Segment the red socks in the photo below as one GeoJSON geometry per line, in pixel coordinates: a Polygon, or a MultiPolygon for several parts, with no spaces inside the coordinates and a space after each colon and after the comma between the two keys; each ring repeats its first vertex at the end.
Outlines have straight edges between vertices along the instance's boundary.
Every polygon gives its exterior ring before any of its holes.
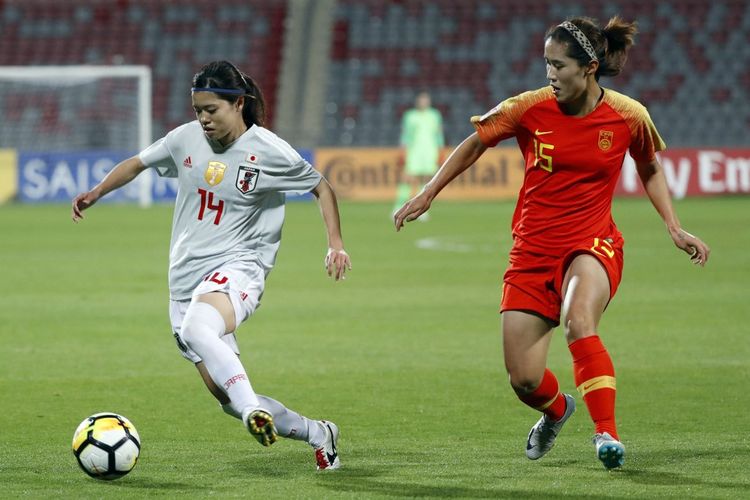
{"type": "Polygon", "coordinates": [[[611,359],[606,349],[597,335],[577,339],[568,346],[573,358],[575,384],[583,399],[594,422],[596,433],[608,433],[614,438],[619,440],[616,428],[615,417],[615,373],[611,359]]]}
{"type": "Polygon", "coordinates": [[[543,378],[539,386],[531,394],[517,394],[520,400],[527,405],[544,413],[554,420],[559,420],[563,416],[566,409],[566,404],[564,396],[559,391],[559,385],[557,379],[549,369],[545,369],[543,378]]]}
{"type": "MultiPolygon", "coordinates": [[[[615,401],[616,389],[614,368],[610,357],[597,334],[577,340],[568,346],[573,358],[574,378],[577,388],[584,400],[595,426],[595,433],[608,433],[619,441],[615,420],[615,401]]],[[[529,394],[518,394],[519,399],[527,405],[544,413],[554,420],[559,420],[564,414],[566,407],[564,396],[560,393],[557,379],[549,369],[545,369],[544,377],[535,391],[529,394]]]]}

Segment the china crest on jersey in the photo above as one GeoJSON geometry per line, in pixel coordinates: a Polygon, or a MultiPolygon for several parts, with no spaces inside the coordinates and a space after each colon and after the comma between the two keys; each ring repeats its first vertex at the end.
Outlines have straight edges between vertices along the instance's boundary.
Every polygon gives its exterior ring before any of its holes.
{"type": "Polygon", "coordinates": [[[238,173],[236,181],[236,186],[238,190],[244,194],[251,192],[256,188],[257,182],[260,172],[258,168],[251,167],[247,165],[240,165],[238,169],[238,173]]]}

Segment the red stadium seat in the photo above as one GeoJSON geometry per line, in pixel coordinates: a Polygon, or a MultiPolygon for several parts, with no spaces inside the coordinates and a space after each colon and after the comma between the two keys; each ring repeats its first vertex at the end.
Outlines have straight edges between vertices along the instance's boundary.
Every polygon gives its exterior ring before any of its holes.
{"type": "MultiPolygon", "coordinates": [[[[162,73],[169,75],[173,69],[172,63],[178,61],[188,69],[189,76],[210,59],[229,58],[265,83],[263,91],[270,104],[275,102],[283,43],[284,23],[287,10],[287,0],[222,0],[219,6],[211,0],[153,0],[92,2],[88,0],[26,0],[22,2],[0,3],[0,30],[3,34],[3,42],[0,46],[0,65],[124,64],[143,64],[151,66],[154,74],[153,115],[156,121],[164,120],[161,127],[155,127],[154,136],[166,133],[167,116],[179,116],[178,123],[193,119],[190,107],[183,104],[170,110],[175,101],[170,95],[184,92],[190,83],[177,79],[160,77],[162,73]],[[238,12],[243,9],[251,12],[252,22],[219,18],[221,12],[238,12]],[[213,34],[211,38],[194,36],[201,31],[213,34]],[[247,29],[256,23],[263,24],[267,29],[247,29]],[[236,47],[237,33],[246,47],[236,47]],[[233,48],[239,56],[230,58],[227,54],[233,48]]],[[[41,112],[51,120],[56,116],[51,107],[40,106],[41,112]]]]}
{"type": "MultiPolygon", "coordinates": [[[[326,114],[323,145],[349,144],[398,143],[401,112],[413,103],[415,93],[423,88],[432,91],[434,105],[444,111],[447,142],[455,144],[472,131],[466,117],[482,113],[507,96],[546,85],[542,56],[545,30],[565,16],[588,15],[603,21],[615,13],[639,21],[640,31],[623,74],[601,83],[653,106],[650,110],[657,126],[668,125],[687,110],[699,105],[706,120],[724,124],[723,130],[739,143],[746,142],[750,85],[747,20],[750,16],[750,3],[746,0],[609,0],[506,0],[499,2],[477,0],[337,0],[333,16],[325,108],[335,110],[326,114]],[[376,135],[368,128],[369,120],[376,120],[376,135]]],[[[192,119],[191,108],[172,96],[186,92],[189,77],[207,60],[228,58],[257,77],[270,104],[276,101],[282,62],[288,0],[65,0],[0,1],[0,65],[51,64],[143,64],[151,66],[154,76],[153,97],[154,135],[164,134],[166,127],[192,119]]],[[[694,140],[702,140],[699,126],[673,136],[668,126],[662,130],[669,145],[689,144],[694,140]]],[[[52,119],[56,114],[40,105],[38,114],[52,119]]]]}
{"type": "MultiPolygon", "coordinates": [[[[477,0],[420,0],[384,1],[340,0],[337,5],[331,49],[331,75],[327,99],[337,109],[360,117],[354,130],[346,127],[342,120],[329,121],[324,138],[326,144],[337,145],[345,135],[352,144],[372,144],[373,139],[361,122],[382,109],[392,109],[390,119],[381,124],[384,144],[397,144],[402,111],[412,105],[415,93],[422,88],[433,90],[433,104],[454,120],[447,120],[445,126],[448,143],[456,144],[472,131],[466,117],[482,113],[507,96],[546,84],[542,54],[546,29],[566,16],[585,15],[605,21],[613,14],[638,21],[641,28],[623,74],[613,79],[603,80],[602,84],[653,105],[652,116],[659,126],[670,125],[672,118],[702,102],[701,113],[717,115],[717,122],[730,124],[736,142],[743,144],[748,133],[746,104],[749,75],[740,73],[750,64],[750,57],[743,46],[750,44],[748,33],[741,33],[743,20],[750,16],[750,1],[668,0],[655,3],[649,0],[614,0],[604,3],[597,0],[506,0],[500,3],[477,0]],[[736,92],[711,82],[716,74],[725,82],[735,81],[744,92],[736,92]],[[356,67],[381,67],[383,75],[353,69],[352,62],[357,61],[356,67]],[[720,117],[721,111],[732,105],[742,112],[720,117]],[[371,34],[397,32],[395,40],[371,34]],[[419,36],[414,44],[412,31],[417,29],[419,36]],[[373,27],[373,19],[378,19],[376,32],[373,27]]],[[[670,136],[672,128],[666,127],[662,132],[670,145],[702,143],[700,127],[689,128],[694,137],[683,134],[670,136]]]]}

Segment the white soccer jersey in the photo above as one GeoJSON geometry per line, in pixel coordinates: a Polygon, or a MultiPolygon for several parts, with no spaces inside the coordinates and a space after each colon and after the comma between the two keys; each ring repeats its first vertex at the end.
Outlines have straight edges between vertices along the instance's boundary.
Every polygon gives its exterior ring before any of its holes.
{"type": "Polygon", "coordinates": [[[169,283],[172,300],[188,300],[199,282],[210,272],[226,263],[234,261],[252,261],[261,265],[267,275],[273,267],[280,242],[286,192],[310,192],[321,180],[322,176],[287,143],[266,128],[253,126],[226,149],[207,139],[198,121],[192,121],[173,130],[140,153],[139,158],[147,167],[154,167],[161,176],[178,178],[179,187],[175,205],[170,250],[169,283]]]}

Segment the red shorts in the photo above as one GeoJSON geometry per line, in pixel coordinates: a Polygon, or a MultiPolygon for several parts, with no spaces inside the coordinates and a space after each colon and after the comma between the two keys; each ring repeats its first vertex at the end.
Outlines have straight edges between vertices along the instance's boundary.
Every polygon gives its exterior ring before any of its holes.
{"type": "Polygon", "coordinates": [[[586,240],[572,247],[560,257],[553,257],[522,250],[514,246],[510,253],[510,265],[504,274],[503,295],[500,307],[501,312],[509,310],[521,310],[535,313],[551,320],[555,325],[559,325],[562,300],[561,290],[565,272],[575,256],[583,253],[592,255],[601,263],[608,277],[610,285],[610,300],[614,297],[622,276],[623,262],[623,241],[621,237],[616,240],[595,238],[586,240]]]}

